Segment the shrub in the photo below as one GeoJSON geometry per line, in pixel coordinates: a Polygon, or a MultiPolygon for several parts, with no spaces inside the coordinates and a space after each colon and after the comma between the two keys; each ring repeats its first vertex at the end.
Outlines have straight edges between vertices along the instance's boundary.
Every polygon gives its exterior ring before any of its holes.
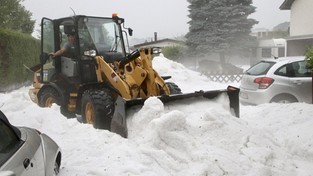
{"type": "Polygon", "coordinates": [[[308,66],[309,66],[309,68],[313,69],[313,46],[309,47],[311,48],[308,48],[305,54],[306,61],[308,66]]]}
{"type": "Polygon", "coordinates": [[[21,85],[32,80],[33,74],[24,67],[24,65],[31,67],[39,62],[38,58],[40,50],[40,42],[36,39],[29,35],[16,32],[10,30],[0,29],[0,87],[0,91],[8,91],[13,88],[17,85],[21,85]]]}
{"type": "Polygon", "coordinates": [[[162,48],[162,52],[164,56],[165,57],[172,60],[176,60],[174,61],[181,59],[183,56],[184,48],[181,46],[169,46],[171,47],[166,47],[162,48]]]}

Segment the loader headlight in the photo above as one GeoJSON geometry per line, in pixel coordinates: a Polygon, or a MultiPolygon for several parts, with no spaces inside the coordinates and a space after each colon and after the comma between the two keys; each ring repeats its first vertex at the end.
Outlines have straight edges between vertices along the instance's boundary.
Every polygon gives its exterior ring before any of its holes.
{"type": "Polygon", "coordinates": [[[158,47],[154,47],[153,49],[152,47],[152,54],[160,54],[162,51],[162,49],[158,47]]]}
{"type": "Polygon", "coordinates": [[[84,55],[87,56],[95,57],[96,55],[96,50],[87,50],[89,51],[84,51],[84,55]]]}

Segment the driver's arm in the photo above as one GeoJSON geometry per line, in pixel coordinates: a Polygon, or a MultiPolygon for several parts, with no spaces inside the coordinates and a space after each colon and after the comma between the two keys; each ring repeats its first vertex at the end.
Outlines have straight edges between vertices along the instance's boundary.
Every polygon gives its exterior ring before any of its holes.
{"type": "Polygon", "coordinates": [[[61,48],[61,49],[57,51],[54,53],[53,52],[49,54],[52,55],[53,58],[60,56],[61,56],[66,52],[66,48],[61,48]]]}

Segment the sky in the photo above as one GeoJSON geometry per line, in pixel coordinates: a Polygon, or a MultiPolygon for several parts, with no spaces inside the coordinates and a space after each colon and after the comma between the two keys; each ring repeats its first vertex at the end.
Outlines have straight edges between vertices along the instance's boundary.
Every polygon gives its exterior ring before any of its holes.
{"type": "MultiPolygon", "coordinates": [[[[103,1],[97,0],[28,0],[24,0],[23,4],[27,10],[31,11],[33,15],[32,17],[36,22],[36,29],[38,29],[42,17],[55,19],[74,15],[72,9],[74,10],[76,14],[83,14],[93,16],[105,16],[110,17],[114,13],[118,13],[120,17],[125,18],[127,27],[131,27],[134,31],[134,34],[132,38],[153,38],[154,32],[158,32],[158,38],[175,38],[186,34],[189,29],[188,21],[190,21],[188,8],[189,3],[185,0],[160,0],[156,1],[142,0],[107,0],[103,1]]],[[[253,5],[257,7],[255,14],[250,16],[260,22],[254,28],[264,28],[271,29],[278,24],[289,20],[289,16],[290,12],[279,10],[279,6],[283,3],[283,0],[253,0],[253,5]]]]}
{"type": "MultiPolygon", "coordinates": [[[[115,175],[122,176],[173,176],[204,176],[208,175],[220,176],[224,175],[233,176],[262,176],[266,175],[285,176],[306,176],[313,175],[313,135],[312,131],[313,121],[313,105],[303,103],[281,104],[265,104],[254,106],[240,106],[240,118],[235,117],[229,113],[227,96],[222,96],[213,101],[199,99],[172,103],[165,105],[154,97],[147,99],[143,107],[128,117],[129,139],[123,138],[106,130],[96,130],[90,125],[81,123],[76,119],[67,119],[59,113],[59,106],[53,104],[52,108],[41,108],[32,102],[28,95],[28,87],[24,87],[9,93],[0,93],[0,108],[6,115],[13,125],[30,127],[35,128],[49,136],[57,142],[61,148],[63,157],[59,176],[111,176],[115,175]]],[[[160,56],[153,60],[154,68],[162,75],[172,75],[171,81],[176,83],[185,93],[197,90],[210,90],[226,88],[227,84],[212,82],[206,77],[197,72],[188,69],[182,65],[160,56]]],[[[239,86],[239,83],[230,83],[230,85],[239,86]]]]}

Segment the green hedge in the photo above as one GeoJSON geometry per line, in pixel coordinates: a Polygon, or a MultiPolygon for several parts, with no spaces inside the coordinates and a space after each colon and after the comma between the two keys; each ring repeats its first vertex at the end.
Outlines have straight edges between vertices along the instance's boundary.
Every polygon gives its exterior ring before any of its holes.
{"type": "Polygon", "coordinates": [[[32,36],[16,32],[4,29],[0,29],[0,92],[9,91],[13,88],[17,88],[19,84],[20,86],[28,82],[32,82],[33,77],[33,73],[26,69],[23,65],[30,67],[34,65],[39,62],[40,45],[40,41],[32,37],[32,36]]]}
{"type": "Polygon", "coordinates": [[[184,50],[185,48],[181,46],[170,46],[168,47],[163,47],[162,50],[163,55],[167,58],[172,60],[177,61],[183,57],[184,50]]]}

